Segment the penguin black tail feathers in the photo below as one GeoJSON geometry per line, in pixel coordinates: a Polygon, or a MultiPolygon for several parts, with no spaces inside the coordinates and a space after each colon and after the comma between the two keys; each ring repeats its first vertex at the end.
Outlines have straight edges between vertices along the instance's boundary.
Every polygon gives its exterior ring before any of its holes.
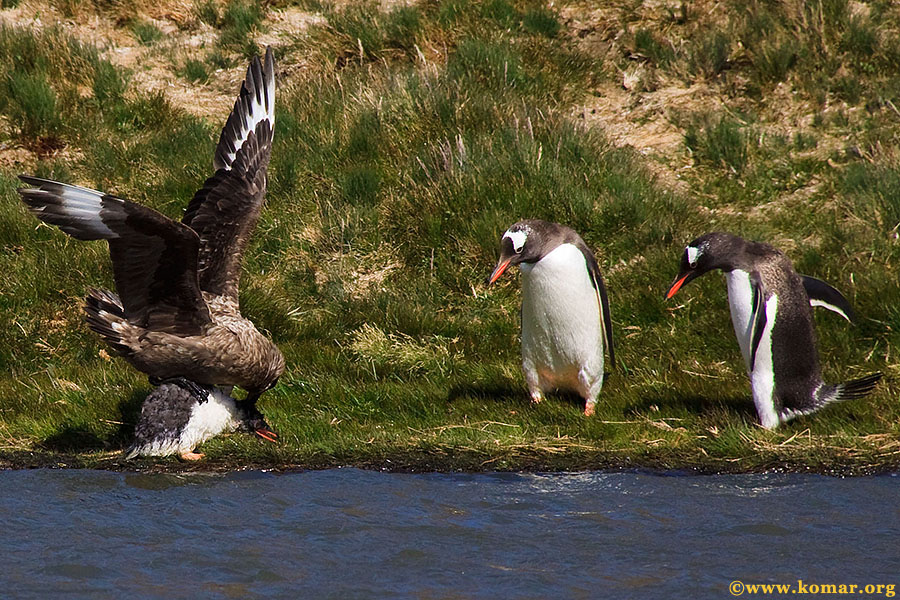
{"type": "Polygon", "coordinates": [[[823,407],[828,404],[861,398],[870,393],[882,377],[882,373],[878,372],[861,378],[852,380],[835,385],[823,385],[815,396],[814,400],[815,404],[812,410],[802,414],[807,414],[823,407]]]}
{"type": "Polygon", "coordinates": [[[817,391],[812,399],[812,404],[797,408],[784,408],[779,415],[780,422],[784,423],[796,417],[813,413],[829,404],[862,398],[873,390],[882,377],[882,373],[877,372],[858,379],[851,380],[837,385],[831,385],[823,384],[817,391]]]}
{"type": "Polygon", "coordinates": [[[855,379],[835,386],[835,396],[829,401],[833,402],[857,399],[869,394],[875,387],[881,378],[883,373],[877,372],[858,379],[855,379]]]}

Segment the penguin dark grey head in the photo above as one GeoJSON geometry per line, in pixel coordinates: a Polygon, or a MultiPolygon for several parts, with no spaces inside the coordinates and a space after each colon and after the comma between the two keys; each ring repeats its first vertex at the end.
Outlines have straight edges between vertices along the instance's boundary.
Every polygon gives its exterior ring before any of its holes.
{"type": "MultiPolygon", "coordinates": [[[[271,428],[262,414],[257,407],[255,402],[249,402],[245,401],[241,403],[242,411],[242,418],[238,429],[245,432],[254,433],[265,440],[272,442],[276,442],[278,436],[271,428]]],[[[270,387],[276,385],[274,383],[270,387]]]]}
{"type": "Polygon", "coordinates": [[[746,244],[745,240],[731,234],[719,232],[712,232],[704,235],[692,241],[686,248],[682,256],[679,273],[666,293],[666,299],[673,297],[681,287],[698,277],[712,270],[719,269],[727,272],[735,268],[738,254],[746,244]]]}
{"type": "Polygon", "coordinates": [[[508,229],[501,238],[500,247],[500,255],[497,265],[487,280],[487,284],[493,284],[509,267],[523,263],[535,263],[565,240],[561,226],[543,221],[530,219],[517,222],[508,229]]]}

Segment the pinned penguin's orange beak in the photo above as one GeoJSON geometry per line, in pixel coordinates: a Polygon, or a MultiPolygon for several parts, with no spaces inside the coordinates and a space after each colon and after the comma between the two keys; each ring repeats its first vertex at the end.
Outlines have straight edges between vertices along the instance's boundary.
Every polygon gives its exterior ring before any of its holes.
{"type": "Polygon", "coordinates": [[[512,258],[504,260],[501,257],[501,260],[496,267],[488,279],[488,284],[493,284],[505,271],[509,266],[511,264],[512,258]]]}
{"type": "Polygon", "coordinates": [[[259,427],[254,431],[258,436],[267,441],[275,443],[277,440],[277,434],[270,429],[266,427],[259,427]]]}

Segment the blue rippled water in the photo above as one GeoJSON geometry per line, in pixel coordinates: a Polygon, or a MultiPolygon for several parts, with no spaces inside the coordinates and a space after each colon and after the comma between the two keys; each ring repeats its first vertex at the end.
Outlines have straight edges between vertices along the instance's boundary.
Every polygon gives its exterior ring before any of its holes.
{"type": "Polygon", "coordinates": [[[286,474],[244,473],[225,475],[145,475],[69,470],[0,471],[0,507],[5,515],[0,533],[0,596],[18,598],[491,598],[729,598],[729,582],[757,583],[892,584],[900,590],[900,476],[842,479],[811,475],[676,476],[640,473],[514,474],[395,474],[340,469],[286,474]]]}

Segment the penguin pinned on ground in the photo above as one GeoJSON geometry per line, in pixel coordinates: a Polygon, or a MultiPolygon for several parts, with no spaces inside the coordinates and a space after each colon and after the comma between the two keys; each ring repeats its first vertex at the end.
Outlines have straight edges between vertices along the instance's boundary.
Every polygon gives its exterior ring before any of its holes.
{"type": "Polygon", "coordinates": [[[262,416],[253,408],[241,408],[230,395],[227,388],[204,386],[184,378],[174,378],[167,381],[152,391],[143,402],[141,413],[135,429],[135,439],[125,458],[129,459],[139,456],[168,456],[177,453],[181,459],[192,461],[201,459],[204,455],[193,451],[197,446],[221,433],[226,433],[238,430],[256,433],[270,441],[274,441],[274,435],[266,425],[262,416]]]}
{"type": "Polygon", "coordinates": [[[725,273],[732,322],[751,382],[753,399],[762,427],[771,429],[798,416],[812,413],[831,403],[862,397],[871,392],[881,377],[879,373],[831,386],[822,381],[811,306],[823,306],[852,321],[853,313],[847,300],[833,287],[815,278],[798,275],[788,257],[771,245],[749,241],[729,233],[713,232],[698,238],[685,247],[678,276],[666,293],[667,300],[691,280],[717,268],[725,273]]]}
{"type": "Polygon", "coordinates": [[[569,227],[540,220],[529,219],[516,222],[501,237],[499,262],[487,281],[492,285],[511,265],[518,265],[522,274],[522,305],[521,314],[523,371],[532,402],[540,402],[546,393],[561,389],[576,392],[585,400],[584,415],[592,416],[604,379],[604,339],[610,356],[610,362],[615,365],[610,312],[606,288],[596,259],[581,237],[569,227]]]}

